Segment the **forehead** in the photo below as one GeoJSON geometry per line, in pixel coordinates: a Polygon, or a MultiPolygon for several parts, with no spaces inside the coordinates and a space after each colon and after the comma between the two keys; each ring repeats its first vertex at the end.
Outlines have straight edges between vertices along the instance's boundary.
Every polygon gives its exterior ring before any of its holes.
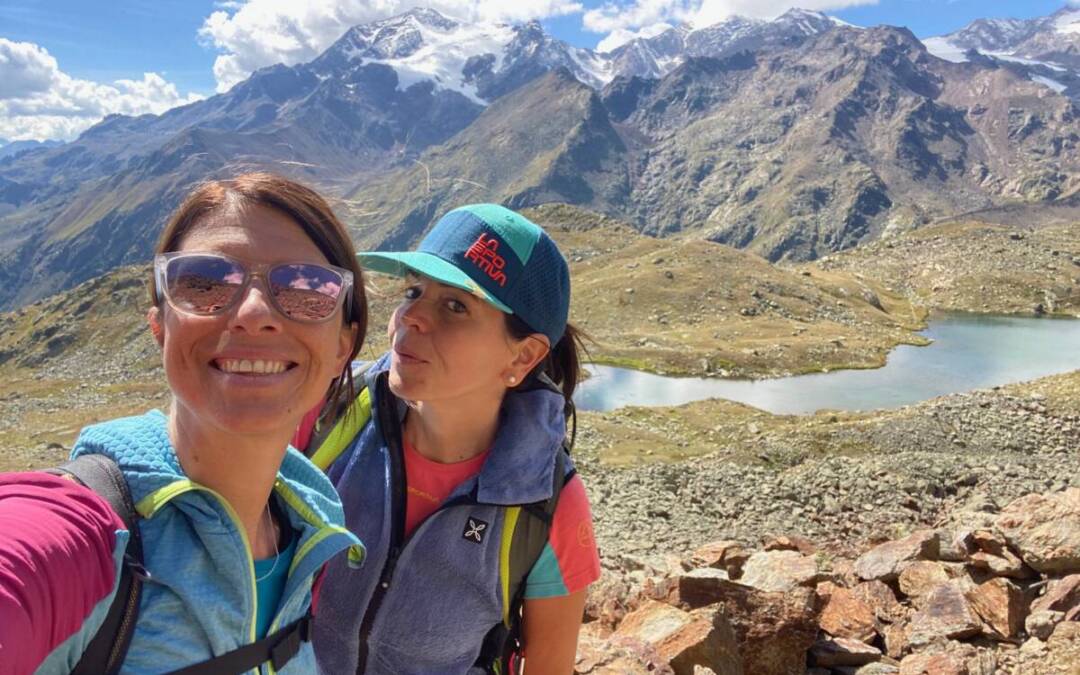
{"type": "Polygon", "coordinates": [[[295,261],[327,262],[326,258],[297,222],[284,213],[261,205],[253,205],[212,214],[195,223],[180,241],[177,251],[212,251],[226,254],[254,262],[295,261]]]}

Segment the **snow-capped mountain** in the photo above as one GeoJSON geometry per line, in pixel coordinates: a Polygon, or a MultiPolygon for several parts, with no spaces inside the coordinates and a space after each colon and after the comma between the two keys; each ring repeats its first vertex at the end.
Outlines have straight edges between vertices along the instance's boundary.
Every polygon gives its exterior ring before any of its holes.
{"type": "Polygon", "coordinates": [[[938,58],[960,63],[975,60],[997,62],[1004,67],[1026,72],[1030,79],[1058,92],[1080,97],[1080,10],[1066,7],[1050,15],[1029,20],[1007,19],[980,19],[953,33],[924,40],[927,49],[938,58]]]}
{"type": "Polygon", "coordinates": [[[349,65],[377,63],[392,67],[397,74],[400,88],[405,89],[417,82],[432,81],[436,87],[460,92],[478,104],[489,102],[541,73],[565,67],[581,82],[598,89],[619,76],[658,79],[692,56],[720,57],[735,51],[811,36],[836,27],[840,23],[818,12],[792,10],[770,22],[736,17],[696,30],[684,25],[648,39],[636,39],[608,53],[575,47],[548,35],[537,21],[516,25],[460,22],[431,9],[421,8],[391,18],[354,27],[310,65],[315,72],[329,74],[349,65]]]}

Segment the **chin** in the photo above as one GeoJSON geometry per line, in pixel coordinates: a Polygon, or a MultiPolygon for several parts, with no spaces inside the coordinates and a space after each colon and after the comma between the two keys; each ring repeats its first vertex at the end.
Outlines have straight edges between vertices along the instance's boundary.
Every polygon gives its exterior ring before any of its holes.
{"type": "Polygon", "coordinates": [[[424,387],[419,383],[405,380],[391,368],[388,379],[388,384],[392,393],[399,398],[408,401],[422,400],[424,398],[423,391],[424,387]]]}

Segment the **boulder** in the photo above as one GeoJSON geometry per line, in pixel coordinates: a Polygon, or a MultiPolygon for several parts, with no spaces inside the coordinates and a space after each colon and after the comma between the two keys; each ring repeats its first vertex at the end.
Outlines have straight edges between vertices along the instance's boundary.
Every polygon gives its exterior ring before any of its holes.
{"type": "Polygon", "coordinates": [[[908,566],[899,574],[898,583],[901,593],[910,598],[916,607],[921,607],[923,599],[937,586],[948,581],[956,576],[953,570],[947,567],[945,563],[934,561],[915,561],[908,566]]]}
{"type": "Polygon", "coordinates": [[[746,561],[740,582],[766,592],[786,592],[798,586],[812,586],[828,577],[828,572],[823,569],[822,559],[817,556],[806,556],[794,550],[775,550],[756,552],[746,561]]]}
{"type": "Polygon", "coordinates": [[[807,651],[815,643],[818,633],[817,619],[819,608],[816,594],[810,589],[798,587],[787,593],[770,593],[727,580],[712,579],[707,582],[685,576],[680,579],[679,595],[682,601],[691,605],[712,599],[698,606],[722,604],[734,630],[744,673],[748,675],[782,675],[805,672],[807,651]]]}
{"type": "Polygon", "coordinates": [[[795,536],[779,536],[766,540],[763,546],[763,550],[768,551],[776,551],[783,550],[796,551],[808,556],[815,554],[818,550],[816,545],[811,541],[803,537],[795,536]]]}
{"type": "Polygon", "coordinates": [[[907,633],[907,642],[912,645],[924,644],[938,637],[961,639],[973,636],[979,633],[982,627],[980,619],[967,600],[965,584],[960,580],[952,580],[939,585],[928,593],[922,608],[913,615],[907,633]]]}
{"type": "Polygon", "coordinates": [[[814,663],[819,666],[831,667],[842,666],[862,666],[880,660],[882,656],[880,650],[861,641],[843,638],[821,639],[811,647],[810,653],[814,663]]]}
{"type": "Polygon", "coordinates": [[[694,551],[688,562],[693,567],[707,567],[725,570],[730,578],[737,579],[741,576],[743,565],[751,555],[741,543],[731,540],[722,540],[707,544],[694,551]]]}
{"type": "Polygon", "coordinates": [[[937,531],[921,530],[901,539],[880,544],[858,558],[855,564],[855,572],[861,579],[889,581],[896,580],[901,571],[912,562],[918,560],[937,559],[940,545],[937,531]]]}
{"type": "Polygon", "coordinates": [[[646,601],[640,608],[626,616],[612,637],[630,639],[648,643],[665,662],[669,664],[675,675],[693,675],[695,665],[713,668],[717,675],[743,675],[734,633],[721,607],[689,612],[654,601],[646,601]]]}
{"type": "Polygon", "coordinates": [[[852,590],[837,586],[831,582],[819,583],[816,590],[823,605],[819,620],[820,628],[833,637],[853,639],[868,643],[874,639],[877,633],[877,617],[873,607],[865,602],[852,590]]]}
{"type": "Polygon", "coordinates": [[[1028,640],[1019,651],[1019,667],[1017,672],[1026,675],[1076,675],[1080,670],[1080,622],[1062,622],[1056,626],[1051,636],[1045,641],[1034,639],[1028,640]]]}
{"type": "Polygon", "coordinates": [[[1025,620],[1025,630],[1030,636],[1039,640],[1047,640],[1054,631],[1056,625],[1064,620],[1064,613],[1059,611],[1049,610],[1040,610],[1038,611],[1032,611],[1025,620]]]}
{"type": "Polygon", "coordinates": [[[666,602],[683,605],[692,608],[698,608],[721,602],[734,593],[743,593],[746,588],[743,584],[729,580],[726,572],[722,569],[708,568],[698,568],[691,571],[675,579],[675,589],[669,589],[665,592],[666,602]]]}
{"type": "Polygon", "coordinates": [[[994,578],[968,590],[965,595],[975,613],[982,619],[990,630],[984,631],[991,637],[1013,639],[1018,638],[1023,628],[1026,611],[1025,594],[1017,585],[1004,578],[994,578]]]}
{"type": "Polygon", "coordinates": [[[1080,571],[1080,488],[1070,488],[1062,492],[1043,495],[1030,494],[1007,505],[996,520],[996,526],[1005,536],[1009,544],[1017,550],[1024,562],[1039,572],[1045,574],[1069,574],[1080,571]]]}
{"type": "Polygon", "coordinates": [[[906,657],[900,662],[899,675],[974,675],[969,668],[969,663],[979,657],[976,650],[969,645],[951,642],[939,649],[922,653],[912,654],[906,657]]]}
{"type": "Polygon", "coordinates": [[[673,671],[651,645],[643,641],[620,637],[603,638],[588,630],[589,624],[582,629],[579,639],[574,671],[575,675],[673,675],[673,671]]]}
{"type": "Polygon", "coordinates": [[[880,581],[873,580],[860,583],[853,587],[852,591],[856,598],[862,601],[872,608],[879,620],[890,623],[898,621],[906,617],[908,610],[898,601],[892,588],[880,581]]]}
{"type": "Polygon", "coordinates": [[[1049,582],[1045,594],[1035,600],[1030,607],[1033,613],[1048,610],[1061,611],[1065,621],[1075,621],[1080,619],[1080,574],[1075,574],[1049,582]]]}
{"type": "Polygon", "coordinates": [[[1034,577],[1034,571],[1025,564],[1017,554],[1010,549],[1004,536],[1000,533],[989,530],[977,530],[971,533],[971,541],[977,550],[968,557],[972,568],[997,576],[1002,576],[1018,579],[1025,579],[1034,577]]]}

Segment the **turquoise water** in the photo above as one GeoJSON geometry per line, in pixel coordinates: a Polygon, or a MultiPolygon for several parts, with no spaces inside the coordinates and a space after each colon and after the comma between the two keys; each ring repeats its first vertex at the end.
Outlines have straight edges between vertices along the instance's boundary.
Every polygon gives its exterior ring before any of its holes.
{"type": "Polygon", "coordinates": [[[922,334],[934,341],[929,347],[902,345],[890,352],[886,366],[872,370],[846,370],[759,381],[662,376],[626,369],[603,366],[588,366],[591,375],[579,388],[575,398],[579,409],[605,411],[628,405],[649,406],[677,405],[709,398],[726,398],[779,414],[805,414],[821,409],[862,410],[897,407],[948,394],[1033,379],[1080,368],[1080,320],[953,314],[937,316],[922,334]]]}

